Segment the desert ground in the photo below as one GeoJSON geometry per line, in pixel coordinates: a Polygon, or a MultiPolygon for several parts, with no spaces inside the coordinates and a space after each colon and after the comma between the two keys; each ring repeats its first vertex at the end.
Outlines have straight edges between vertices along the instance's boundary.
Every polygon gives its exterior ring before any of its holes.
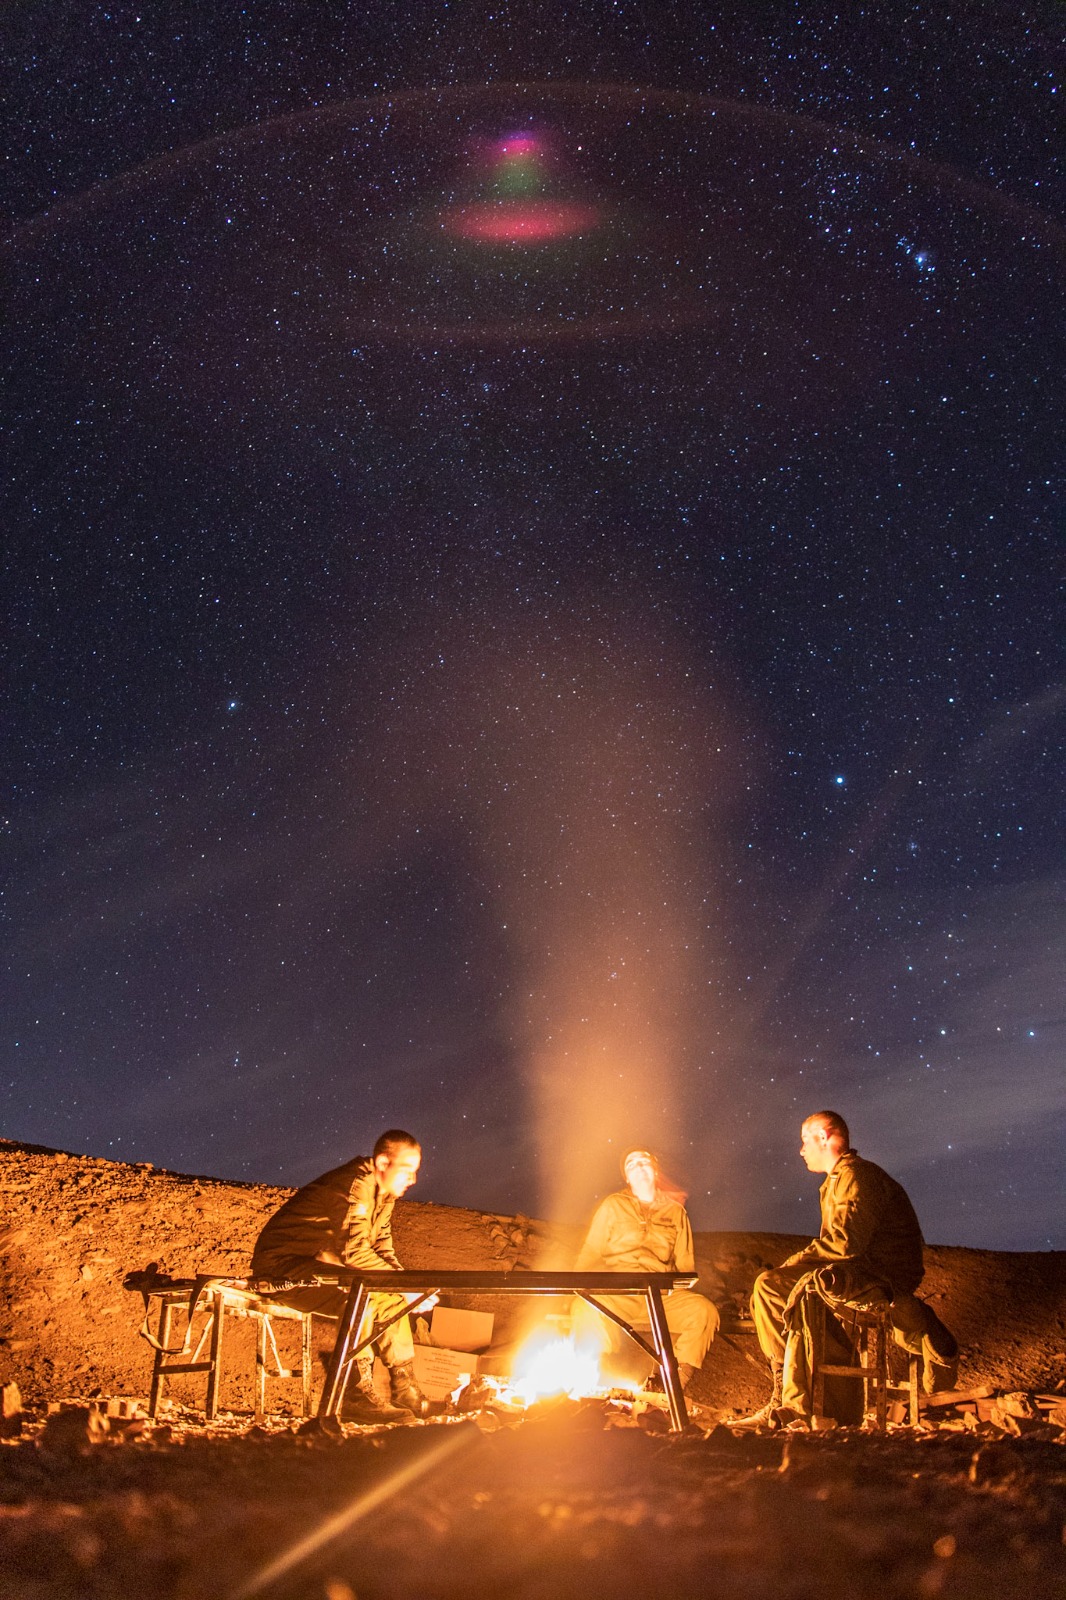
{"type": "MultiPolygon", "coordinates": [[[[143,1419],[153,1352],[138,1335],[144,1306],[123,1280],[152,1261],[172,1276],[243,1273],[258,1229],[289,1191],[166,1172],[0,1141],[0,1179],[5,1201],[0,1258],[0,1600],[121,1599],[186,1600],[264,1595],[279,1600],[376,1600],[629,1595],[763,1597],[1023,1596],[1035,1600],[1066,1594],[1066,1252],[1015,1254],[930,1246],[923,1292],[958,1336],[963,1352],[957,1403],[924,1408],[919,1429],[738,1436],[727,1421],[764,1400],[768,1385],[744,1308],[754,1275],[796,1247],[788,1235],[698,1234],[700,1284],[723,1309],[723,1329],[691,1391],[692,1425],[682,1437],[668,1435],[662,1414],[591,1401],[547,1401],[518,1415],[490,1409],[378,1429],[302,1421],[295,1385],[274,1382],[264,1422],[251,1418],[251,1342],[240,1332],[229,1344],[220,1418],[204,1424],[202,1379],[176,1380],[156,1423],[143,1419]],[[317,1533],[321,1542],[295,1559],[295,1546],[317,1533]]],[[[533,1219],[401,1201],[394,1233],[408,1265],[463,1267],[567,1265],[577,1233],[533,1219]]],[[[514,1298],[463,1302],[496,1314],[489,1368],[503,1372],[539,1309],[514,1298]]]]}

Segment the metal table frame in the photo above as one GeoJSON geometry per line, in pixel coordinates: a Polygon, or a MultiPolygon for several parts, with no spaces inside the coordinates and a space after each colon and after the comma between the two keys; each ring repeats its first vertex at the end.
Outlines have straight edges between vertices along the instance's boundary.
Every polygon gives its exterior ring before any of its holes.
{"type": "Polygon", "coordinates": [[[695,1274],[599,1271],[595,1272],[502,1271],[498,1270],[445,1271],[428,1269],[369,1271],[340,1269],[318,1277],[320,1283],[350,1284],[348,1299],[341,1315],[318,1409],[319,1418],[338,1413],[355,1357],[374,1344],[383,1330],[404,1315],[413,1314],[436,1294],[578,1296],[623,1330],[659,1368],[667,1401],[672,1431],[681,1432],[689,1420],[663,1304],[663,1296],[675,1287],[690,1288],[698,1281],[695,1274]],[[643,1295],[652,1336],[652,1344],[595,1296],[643,1295]],[[407,1308],[373,1328],[365,1338],[357,1336],[373,1291],[409,1296],[407,1308]]]}

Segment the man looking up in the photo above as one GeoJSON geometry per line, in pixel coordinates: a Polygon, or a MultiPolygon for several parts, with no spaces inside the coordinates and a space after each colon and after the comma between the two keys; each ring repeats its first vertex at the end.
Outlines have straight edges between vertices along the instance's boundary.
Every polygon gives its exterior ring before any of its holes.
{"type": "MultiPolygon", "coordinates": [[[[366,1270],[403,1270],[393,1244],[391,1228],[394,1203],[416,1182],[422,1153],[416,1138],[401,1129],[389,1129],[376,1140],[371,1157],[358,1157],[328,1172],[299,1189],[268,1221],[254,1247],[251,1270],[254,1277],[279,1281],[311,1278],[333,1265],[366,1270]]],[[[356,1360],[357,1386],[345,1400],[344,1419],[359,1422],[396,1421],[409,1413],[424,1414],[427,1405],[414,1378],[412,1331],[406,1314],[380,1334],[379,1352],[390,1373],[391,1407],[378,1394],[373,1381],[373,1351],[368,1349],[356,1360]]],[[[281,1292],[274,1298],[297,1309],[337,1320],[348,1299],[347,1286],[323,1285],[281,1292]]],[[[377,1325],[406,1307],[404,1296],[375,1292],[369,1296],[368,1314],[377,1325]]]]}
{"type": "Polygon", "coordinates": [[[810,1379],[804,1297],[798,1286],[807,1281],[830,1307],[889,1302],[897,1341],[924,1356],[926,1389],[952,1386],[959,1356],[954,1338],[928,1305],[914,1294],[924,1275],[923,1242],[917,1217],[903,1187],[878,1166],[852,1150],[847,1123],[834,1111],[819,1111],[802,1123],[800,1154],[809,1171],[825,1175],[820,1191],[821,1228],[819,1235],[776,1269],[760,1273],[752,1290],[751,1309],[760,1345],[770,1364],[774,1390],[769,1403],[751,1416],[740,1420],[739,1426],[772,1429],[811,1417],[810,1379]]]}
{"type": "MultiPolygon", "coordinates": [[[[684,1206],[662,1189],[658,1164],[649,1150],[633,1149],[622,1158],[622,1171],[628,1187],[608,1196],[596,1210],[574,1270],[694,1273],[694,1249],[690,1224],[684,1206]]],[[[682,1386],[687,1386],[706,1354],[719,1325],[719,1313],[712,1302],[693,1290],[677,1288],[664,1297],[664,1308],[675,1351],[682,1386]]],[[[624,1334],[581,1299],[573,1302],[573,1325],[578,1344],[599,1345],[608,1329],[612,1353],[630,1345],[624,1334]]],[[[646,1306],[643,1295],[597,1295],[598,1299],[635,1328],[648,1329],[646,1306]]]]}

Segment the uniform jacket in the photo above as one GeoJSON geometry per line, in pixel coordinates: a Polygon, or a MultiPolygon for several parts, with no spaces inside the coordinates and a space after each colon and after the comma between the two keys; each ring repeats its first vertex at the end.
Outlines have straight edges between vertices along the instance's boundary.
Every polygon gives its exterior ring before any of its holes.
{"type": "Polygon", "coordinates": [[[831,1173],[827,1174],[820,1189],[821,1227],[820,1236],[782,1265],[787,1266],[810,1262],[813,1268],[825,1264],[849,1264],[855,1269],[851,1276],[882,1284],[894,1292],[913,1292],[924,1275],[922,1235],[916,1214],[902,1186],[878,1166],[850,1150],[840,1157],[831,1173]]]}
{"type": "Polygon", "coordinates": [[[658,1195],[650,1207],[646,1207],[627,1189],[609,1195],[597,1209],[575,1265],[575,1270],[690,1272],[694,1271],[694,1252],[691,1228],[685,1209],[675,1201],[658,1195]]]}
{"type": "Polygon", "coordinates": [[[277,1278],[296,1277],[314,1270],[319,1253],[326,1250],[341,1258],[346,1265],[366,1270],[400,1269],[400,1264],[393,1245],[391,1227],[395,1198],[380,1194],[371,1157],[359,1157],[320,1176],[297,1191],[269,1220],[255,1244],[252,1262],[252,1275],[277,1278]]]}

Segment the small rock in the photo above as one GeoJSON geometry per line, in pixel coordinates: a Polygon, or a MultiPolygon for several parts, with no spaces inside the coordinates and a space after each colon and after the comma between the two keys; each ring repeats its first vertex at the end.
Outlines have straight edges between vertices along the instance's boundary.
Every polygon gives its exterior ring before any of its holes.
{"type": "Polygon", "coordinates": [[[93,1403],[92,1409],[112,1419],[132,1420],[141,1418],[146,1414],[143,1401],[132,1397],[102,1397],[93,1403]]]}
{"type": "Polygon", "coordinates": [[[23,1421],[21,1395],[16,1383],[12,1382],[0,1386],[0,1438],[15,1438],[21,1434],[23,1421]]]}
{"type": "Polygon", "coordinates": [[[981,1447],[972,1457],[967,1479],[973,1484],[1004,1482],[1017,1476],[1022,1469],[1014,1449],[1006,1442],[981,1447]]]}
{"type": "Polygon", "coordinates": [[[337,1418],[332,1416],[316,1417],[304,1420],[296,1430],[296,1436],[312,1442],[335,1442],[344,1440],[343,1427],[337,1418]]]}
{"type": "Polygon", "coordinates": [[[655,1409],[650,1409],[641,1413],[637,1417],[637,1424],[646,1433],[657,1435],[665,1434],[670,1431],[670,1422],[665,1413],[655,1409]]]}
{"type": "Polygon", "coordinates": [[[110,1440],[119,1443],[126,1443],[148,1435],[149,1423],[146,1418],[117,1418],[109,1420],[110,1440]]]}
{"type": "Polygon", "coordinates": [[[1034,1418],[1038,1416],[1038,1412],[1031,1395],[1026,1392],[1009,1392],[997,1397],[993,1406],[1004,1415],[1008,1415],[1020,1418],[1034,1418]]]}
{"type": "Polygon", "coordinates": [[[40,1437],[41,1448],[56,1454],[70,1455],[81,1454],[105,1440],[110,1430],[110,1424],[107,1417],[87,1406],[69,1406],[49,1414],[40,1437]]]}

